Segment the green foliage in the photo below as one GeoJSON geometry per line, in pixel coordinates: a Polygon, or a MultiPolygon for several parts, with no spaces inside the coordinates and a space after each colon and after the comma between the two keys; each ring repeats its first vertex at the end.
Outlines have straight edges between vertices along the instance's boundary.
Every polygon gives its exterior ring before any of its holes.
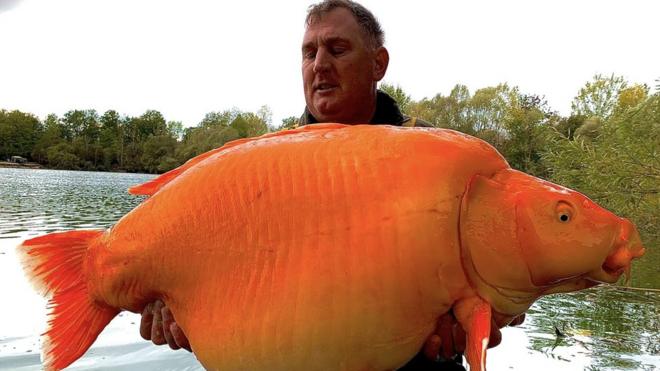
{"type": "Polygon", "coordinates": [[[380,89],[392,97],[397,103],[399,107],[403,112],[408,112],[409,106],[412,101],[411,97],[404,92],[402,88],[398,84],[396,87],[393,85],[385,83],[380,83],[380,89]]]}
{"type": "Polygon", "coordinates": [[[177,140],[181,140],[183,136],[184,132],[184,130],[183,123],[179,121],[169,121],[167,124],[167,131],[170,137],[171,137],[177,140]]]}
{"type": "Polygon", "coordinates": [[[183,140],[175,152],[175,157],[181,164],[190,158],[212,149],[219,147],[232,140],[261,135],[269,131],[268,121],[272,115],[267,106],[263,106],[257,114],[249,112],[244,112],[234,109],[221,112],[214,112],[208,113],[199,125],[193,128],[188,128],[184,131],[183,140]]]}
{"type": "Polygon", "coordinates": [[[184,136],[184,140],[179,146],[176,151],[176,158],[182,163],[191,158],[214,148],[220,147],[229,141],[240,138],[237,131],[229,126],[217,126],[213,127],[203,127],[189,128],[184,136]]]}
{"type": "Polygon", "coordinates": [[[48,164],[52,167],[58,169],[78,169],[80,161],[78,157],[73,153],[73,149],[71,145],[67,143],[60,143],[47,149],[47,154],[48,164]]]}
{"type": "Polygon", "coordinates": [[[73,110],[65,113],[62,120],[64,136],[69,140],[71,140],[75,137],[83,137],[85,142],[89,142],[94,139],[98,134],[98,115],[95,110],[73,110]]]}
{"type": "Polygon", "coordinates": [[[270,125],[272,121],[272,110],[266,105],[262,105],[256,113],[256,117],[262,122],[267,125],[270,125]]]}
{"type": "Polygon", "coordinates": [[[648,98],[643,102],[616,115],[601,124],[599,132],[588,140],[579,135],[573,140],[558,133],[553,139],[544,156],[545,160],[550,168],[553,180],[582,192],[619,215],[628,217],[648,236],[658,237],[660,201],[660,127],[660,93],[648,98]]]}
{"type": "Polygon", "coordinates": [[[645,101],[648,96],[649,91],[649,87],[645,84],[635,84],[630,87],[624,88],[620,91],[617,100],[617,105],[615,106],[614,113],[617,114],[623,113],[629,109],[636,106],[641,103],[645,101]]]}
{"type": "Polygon", "coordinates": [[[167,126],[166,121],[160,112],[152,110],[149,110],[139,117],[129,119],[126,124],[126,131],[133,142],[142,142],[151,136],[158,135],[162,135],[167,133],[167,126]]]}
{"type": "Polygon", "coordinates": [[[584,120],[584,122],[579,126],[575,132],[575,137],[585,140],[592,140],[597,138],[600,134],[603,123],[602,119],[596,116],[592,116],[584,120]]]}
{"type": "Polygon", "coordinates": [[[184,129],[183,123],[176,121],[167,122],[159,111],[149,110],[137,117],[125,117],[113,110],[108,110],[100,116],[95,110],[70,110],[60,118],[53,114],[47,116],[43,124],[34,116],[16,111],[0,111],[0,160],[15,155],[31,158],[40,163],[57,169],[104,170],[157,173],[170,170],[197,155],[235,139],[260,135],[272,129],[269,125],[273,115],[267,106],[262,106],[257,113],[243,112],[236,109],[208,113],[198,126],[184,129]]]}
{"type": "Polygon", "coordinates": [[[150,136],[143,144],[141,159],[143,169],[150,173],[156,173],[168,171],[174,168],[178,164],[174,158],[174,154],[177,142],[175,138],[169,135],[162,134],[160,135],[150,136]]]}
{"type": "Polygon", "coordinates": [[[13,156],[21,156],[27,158],[31,158],[31,153],[41,134],[42,128],[41,124],[35,116],[15,110],[11,111],[0,110],[0,160],[4,160],[13,156]]]}
{"type": "Polygon", "coordinates": [[[213,112],[207,113],[203,119],[198,126],[206,128],[209,127],[223,126],[226,127],[230,125],[230,124],[240,112],[240,111],[234,109],[232,110],[228,110],[221,112],[213,112]]]}
{"type": "Polygon", "coordinates": [[[552,126],[548,123],[556,119],[556,115],[550,111],[545,101],[540,97],[533,95],[517,95],[508,105],[502,125],[504,129],[505,139],[501,145],[503,154],[512,167],[533,175],[543,177],[547,177],[547,169],[541,158],[542,152],[547,147],[547,139],[551,132],[552,126]]]}
{"type": "Polygon", "coordinates": [[[297,127],[299,124],[299,118],[294,116],[289,116],[291,117],[284,118],[282,121],[281,126],[277,129],[281,130],[290,129],[297,127]]]}
{"type": "Polygon", "coordinates": [[[48,163],[48,156],[47,152],[49,148],[58,144],[64,140],[62,133],[63,133],[62,125],[58,118],[55,114],[49,114],[44,123],[43,132],[35,144],[32,150],[32,157],[36,162],[43,163],[48,163]]]}
{"type": "Polygon", "coordinates": [[[574,115],[583,115],[589,117],[593,116],[605,119],[609,118],[613,112],[619,100],[619,95],[623,89],[627,88],[627,83],[622,77],[612,75],[608,78],[598,74],[593,77],[593,80],[588,82],[580,90],[578,94],[574,99],[571,106],[574,115]]]}
{"type": "Polygon", "coordinates": [[[572,115],[566,118],[561,118],[555,123],[554,128],[559,134],[568,139],[572,140],[575,136],[575,132],[584,124],[588,117],[581,115],[572,115]]]}

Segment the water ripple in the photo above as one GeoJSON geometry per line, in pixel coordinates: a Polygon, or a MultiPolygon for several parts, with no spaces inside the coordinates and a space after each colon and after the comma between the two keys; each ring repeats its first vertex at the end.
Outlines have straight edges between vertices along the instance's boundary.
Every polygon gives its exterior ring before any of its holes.
{"type": "Polygon", "coordinates": [[[29,232],[39,234],[62,230],[85,228],[107,228],[141,202],[142,198],[127,194],[128,187],[151,179],[154,175],[142,174],[126,174],[91,172],[13,169],[0,169],[0,238],[17,238],[29,232]]]}

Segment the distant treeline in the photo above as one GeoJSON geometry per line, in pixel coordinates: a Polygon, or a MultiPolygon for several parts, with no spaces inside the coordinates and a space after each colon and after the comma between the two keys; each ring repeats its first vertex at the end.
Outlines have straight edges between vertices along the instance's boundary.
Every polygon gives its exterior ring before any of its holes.
{"type": "Polygon", "coordinates": [[[94,110],[70,110],[61,117],[50,113],[42,123],[35,115],[18,111],[0,110],[0,160],[8,159],[12,156],[21,156],[50,168],[64,169],[161,173],[178,166],[190,158],[231,140],[263,134],[273,129],[267,125],[271,112],[265,106],[256,113],[233,110],[208,113],[196,127],[184,128],[181,122],[167,121],[159,111],[149,110],[139,117],[123,116],[111,109],[100,115],[94,110]]]}
{"type": "MultiPolygon", "coordinates": [[[[553,111],[542,96],[524,93],[506,84],[483,88],[471,93],[464,85],[456,85],[447,97],[441,94],[415,102],[401,87],[384,84],[380,87],[394,97],[404,112],[428,121],[439,127],[449,128],[482,138],[495,146],[516,169],[558,182],[580,191],[619,214],[631,217],[645,232],[658,236],[660,201],[660,85],[653,95],[646,84],[630,84],[621,77],[597,75],[578,92],[572,103],[572,115],[564,117],[553,111]]],[[[59,117],[52,113],[42,121],[34,115],[17,111],[0,110],[0,161],[19,155],[50,168],[161,173],[180,165],[190,158],[235,139],[255,136],[296,125],[296,116],[287,117],[278,128],[270,125],[271,113],[265,105],[257,113],[232,110],[208,113],[197,126],[185,128],[181,122],[167,121],[160,112],[151,110],[138,117],[123,116],[111,109],[100,115],[94,110],[72,110],[59,117]]]]}

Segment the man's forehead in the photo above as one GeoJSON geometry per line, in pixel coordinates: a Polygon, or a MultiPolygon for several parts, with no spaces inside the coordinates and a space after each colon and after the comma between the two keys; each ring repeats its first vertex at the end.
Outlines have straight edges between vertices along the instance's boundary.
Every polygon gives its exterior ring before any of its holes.
{"type": "Polygon", "coordinates": [[[319,44],[330,44],[345,43],[349,43],[349,44],[353,42],[353,40],[346,37],[331,33],[326,34],[318,35],[310,35],[309,37],[307,34],[303,40],[303,48],[313,46],[319,44]]]}

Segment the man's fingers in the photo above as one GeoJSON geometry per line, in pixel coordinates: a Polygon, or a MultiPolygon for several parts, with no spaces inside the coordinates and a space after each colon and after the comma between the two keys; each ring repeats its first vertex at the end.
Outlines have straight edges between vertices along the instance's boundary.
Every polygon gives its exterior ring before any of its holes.
{"type": "Polygon", "coordinates": [[[187,350],[191,352],[191,347],[187,338],[181,329],[176,323],[172,323],[170,326],[170,331],[176,343],[182,348],[187,350]]]}
{"type": "Polygon", "coordinates": [[[525,313],[524,313],[519,316],[513,319],[509,325],[510,326],[517,326],[523,323],[525,319],[525,313]]]}
{"type": "Polygon", "coordinates": [[[488,347],[489,348],[495,347],[501,343],[502,337],[501,332],[498,327],[494,320],[493,320],[491,324],[491,328],[488,347]]]}
{"type": "MultiPolygon", "coordinates": [[[[454,354],[463,353],[466,347],[466,334],[463,328],[457,323],[453,328],[454,353],[454,354]]],[[[446,358],[451,358],[450,356],[446,358]]]]}
{"type": "Polygon", "coordinates": [[[173,316],[171,312],[168,308],[164,306],[161,310],[161,314],[163,323],[163,334],[165,339],[167,343],[171,349],[176,350],[180,349],[180,347],[175,340],[172,334],[170,329],[172,324],[174,324],[174,320],[173,316]]]}
{"type": "Polygon", "coordinates": [[[158,345],[162,345],[167,343],[163,333],[163,326],[162,315],[161,310],[164,305],[161,301],[156,301],[153,306],[153,318],[151,332],[151,339],[154,344],[158,345]]]}
{"type": "Polygon", "coordinates": [[[435,334],[426,340],[423,351],[426,358],[430,360],[437,360],[439,356],[440,352],[441,340],[440,335],[435,334]]]}
{"type": "Polygon", "coordinates": [[[441,344],[441,356],[446,359],[451,359],[456,353],[456,339],[454,335],[454,328],[459,327],[455,319],[451,313],[447,313],[441,317],[438,323],[436,334],[438,334],[442,340],[440,346],[441,344]]]}
{"type": "Polygon", "coordinates": [[[140,334],[143,339],[147,340],[151,340],[152,325],[153,319],[153,303],[148,303],[143,310],[140,325],[140,334]]]}

